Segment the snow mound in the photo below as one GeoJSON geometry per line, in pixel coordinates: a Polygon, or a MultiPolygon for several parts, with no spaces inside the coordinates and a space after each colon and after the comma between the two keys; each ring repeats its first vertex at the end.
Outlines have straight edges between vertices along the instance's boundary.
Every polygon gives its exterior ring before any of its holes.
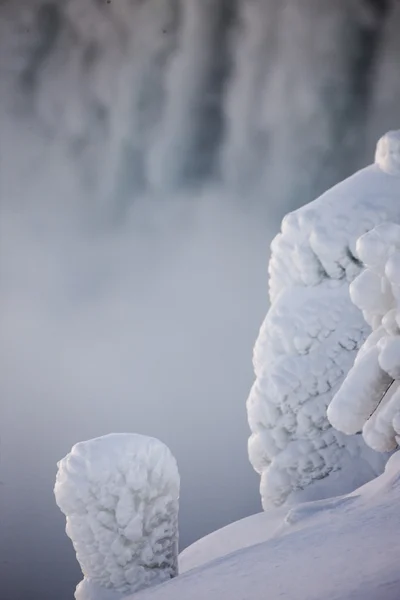
{"type": "Polygon", "coordinates": [[[364,317],[373,326],[373,331],[360,349],[353,366],[328,408],[328,417],[332,425],[343,432],[350,434],[362,430],[366,443],[374,449],[383,452],[390,451],[398,447],[400,430],[400,261],[400,226],[393,223],[384,223],[362,236],[357,243],[358,252],[366,267],[350,286],[350,294],[353,301],[363,312],[364,317]]]}
{"type": "Polygon", "coordinates": [[[58,463],[58,471],[54,490],[57,504],[66,516],[66,531],[73,543],[85,580],[76,588],[76,600],[116,600],[128,594],[162,582],[177,575],[179,475],[175,459],[167,447],[156,439],[134,434],[112,434],[76,444],[68,455],[58,463]]]}
{"type": "MultiPolygon", "coordinates": [[[[281,600],[322,600],[399,600],[400,576],[398,567],[400,516],[398,509],[400,498],[400,452],[390,458],[382,475],[346,496],[304,504],[290,510],[287,520],[282,519],[282,507],[270,510],[264,525],[259,514],[213,534],[203,540],[202,556],[206,559],[207,549],[213,559],[203,563],[171,581],[126,599],[134,600],[218,600],[225,597],[231,600],[277,598],[281,600]],[[247,547],[240,549],[232,545],[240,534],[245,539],[247,547]],[[275,516],[276,528],[270,529],[275,516]],[[212,553],[216,546],[219,550],[218,554],[212,553]],[[265,541],[260,540],[264,531],[265,541]]],[[[189,556],[192,547],[184,552],[189,556]]]]}
{"type": "MultiPolygon", "coordinates": [[[[273,241],[269,268],[271,305],[256,342],[253,359],[256,378],[247,402],[248,418],[252,434],[249,440],[249,455],[252,465],[261,476],[261,495],[264,509],[284,503],[295,491],[304,490],[304,499],[316,495],[316,483],[332,473],[340,471],[348,473],[343,479],[337,478],[337,493],[345,493],[382,472],[386,457],[379,457],[366,446],[361,435],[349,438],[331,427],[325,411],[354,362],[359,349],[370,332],[371,317],[366,322],[349,298],[349,285],[363,269],[357,241],[359,237],[385,221],[400,223],[400,178],[392,175],[400,132],[390,132],[378,142],[376,162],[330,189],[317,200],[285,217],[282,224],[282,231],[273,241]],[[351,470],[357,478],[352,483],[347,475],[351,470]]],[[[387,290],[377,290],[373,299],[381,306],[387,290]]],[[[318,495],[325,497],[324,485],[318,483],[318,495]]],[[[364,313],[374,309],[366,306],[364,313]]]]}

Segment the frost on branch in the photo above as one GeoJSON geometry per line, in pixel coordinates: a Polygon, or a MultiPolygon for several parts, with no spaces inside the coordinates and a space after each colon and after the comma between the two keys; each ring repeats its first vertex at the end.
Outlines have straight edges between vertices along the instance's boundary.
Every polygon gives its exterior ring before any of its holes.
{"type": "Polygon", "coordinates": [[[72,541],[85,579],[78,586],[75,594],[76,600],[116,600],[144,588],[158,584],[177,575],[178,531],[179,474],[175,460],[168,448],[156,439],[134,434],[112,434],[76,444],[68,455],[58,463],[58,471],[54,490],[57,504],[66,516],[66,532],[72,541]]]}
{"type": "Polygon", "coordinates": [[[383,452],[390,451],[396,448],[400,440],[400,226],[393,223],[384,223],[361,237],[357,244],[358,253],[366,268],[354,281],[350,287],[350,294],[353,301],[362,311],[367,322],[371,324],[373,331],[362,346],[351,370],[328,408],[328,416],[332,425],[343,432],[351,434],[362,430],[366,443],[374,449],[383,452]]]}
{"type": "MultiPolygon", "coordinates": [[[[400,187],[399,132],[390,132],[378,142],[375,162],[329,190],[317,200],[285,217],[281,232],[272,243],[272,253],[269,266],[271,306],[259,334],[254,351],[254,364],[256,379],[247,401],[248,417],[252,433],[249,442],[249,456],[254,468],[261,476],[261,495],[264,508],[283,503],[300,489],[304,499],[322,497],[327,493],[327,482],[319,482],[331,473],[330,482],[335,481],[335,493],[346,493],[378,474],[383,468],[386,457],[381,457],[368,448],[359,434],[349,437],[331,427],[326,414],[327,408],[354,362],[358,350],[370,332],[370,327],[349,297],[349,285],[361,271],[363,257],[359,256],[356,242],[359,237],[385,221],[400,222],[400,187]]],[[[369,354],[368,381],[374,380],[378,395],[387,384],[387,375],[376,377],[377,363],[369,354]]],[[[386,300],[387,289],[375,289],[372,301],[380,307],[386,300]]],[[[374,322],[375,314],[364,308],[369,324],[374,322]]],[[[396,320],[388,318],[393,328],[396,320]]]]}

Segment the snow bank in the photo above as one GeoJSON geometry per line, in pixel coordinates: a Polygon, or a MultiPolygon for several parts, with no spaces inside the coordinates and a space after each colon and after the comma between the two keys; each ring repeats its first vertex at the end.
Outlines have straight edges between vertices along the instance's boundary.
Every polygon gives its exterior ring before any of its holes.
{"type": "MultiPolygon", "coordinates": [[[[247,402],[248,417],[252,435],[249,441],[249,458],[255,470],[260,473],[262,502],[265,509],[285,502],[294,491],[305,489],[304,498],[310,493],[315,498],[315,489],[310,492],[308,486],[335,471],[347,471],[344,479],[337,478],[337,493],[347,492],[381,472],[385,461],[367,448],[361,436],[348,438],[331,427],[326,415],[326,409],[353,364],[358,350],[371,330],[349,298],[349,284],[363,269],[356,242],[360,236],[385,221],[400,222],[400,132],[389,132],[378,142],[375,163],[358,172],[322,195],[319,199],[285,217],[281,232],[272,243],[272,253],[269,266],[271,307],[261,328],[254,350],[254,364],[256,379],[247,402]],[[348,474],[352,472],[359,478],[352,481],[348,474]]],[[[371,372],[369,376],[385,387],[386,383],[371,372]]],[[[325,495],[324,486],[318,483],[320,498],[325,495]]],[[[374,302],[381,302],[380,296],[375,294],[374,302]]]]}
{"type": "Polygon", "coordinates": [[[379,451],[390,451],[396,448],[400,440],[400,296],[400,226],[393,223],[384,223],[360,237],[357,243],[357,251],[366,268],[353,282],[350,287],[351,299],[362,311],[367,322],[371,324],[373,331],[362,346],[351,370],[328,408],[328,417],[332,425],[343,432],[350,434],[362,430],[364,438],[368,445],[379,451]]]}
{"type": "MultiPolygon", "coordinates": [[[[299,505],[286,511],[286,516],[282,517],[282,507],[270,510],[264,525],[259,515],[254,516],[203,539],[202,559],[206,559],[207,549],[213,559],[198,566],[171,581],[128,598],[126,600],[212,600],[272,599],[294,600],[398,600],[400,585],[398,558],[400,551],[400,514],[398,508],[400,500],[400,452],[389,459],[384,474],[348,495],[299,505]],[[232,541],[238,534],[239,526],[247,547],[240,549],[233,547],[232,541]],[[274,513],[276,528],[273,534],[270,527],[274,513]],[[265,541],[260,540],[264,531],[265,541]],[[217,545],[219,553],[214,552],[217,545]]],[[[185,552],[188,557],[192,551],[189,547],[185,552]]],[[[197,560],[193,555],[192,567],[197,560]]]]}
{"type": "Polygon", "coordinates": [[[57,503],[67,519],[66,531],[73,543],[85,579],[78,585],[75,596],[77,600],[116,600],[128,594],[162,582],[177,575],[179,474],[175,460],[168,448],[156,439],[134,434],[113,434],[76,444],[68,455],[58,463],[58,471],[54,490],[57,503]]]}

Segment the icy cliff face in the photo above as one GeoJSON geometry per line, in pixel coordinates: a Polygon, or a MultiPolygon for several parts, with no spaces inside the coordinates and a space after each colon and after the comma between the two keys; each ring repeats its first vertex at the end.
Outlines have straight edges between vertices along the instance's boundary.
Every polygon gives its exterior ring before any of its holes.
{"type": "Polygon", "coordinates": [[[400,222],[400,173],[396,165],[399,158],[399,132],[391,132],[379,140],[375,164],[360,171],[322,195],[319,199],[285,217],[281,232],[272,243],[272,254],[269,268],[271,307],[262,326],[254,350],[254,363],[256,379],[247,402],[249,423],[253,434],[249,441],[249,455],[254,468],[261,474],[261,493],[264,508],[283,503],[295,490],[305,490],[303,495],[324,494],[323,483],[306,487],[334,472],[343,471],[343,477],[336,475],[340,493],[372,477],[383,468],[384,461],[367,448],[361,436],[348,438],[331,427],[326,415],[326,409],[354,362],[357,352],[370,330],[361,313],[350,301],[349,284],[361,272],[362,264],[356,244],[359,236],[385,221],[400,222]],[[358,479],[352,481],[352,471],[358,479]]]}
{"type": "MultiPolygon", "coordinates": [[[[0,7],[0,77],[5,91],[0,102],[4,151],[0,154],[6,171],[5,189],[18,198],[28,193],[23,180],[29,180],[31,201],[36,184],[38,200],[46,190],[37,181],[44,176],[69,185],[62,202],[73,194],[86,197],[100,212],[121,214],[142,193],[177,192],[188,185],[207,186],[217,178],[226,189],[246,191],[245,199],[255,190],[263,202],[267,193],[276,210],[292,210],[363,163],[363,139],[368,129],[368,109],[374,102],[376,93],[371,72],[378,65],[377,75],[381,75],[381,43],[388,13],[386,4],[302,2],[227,0],[52,0],[5,0],[0,7]],[[352,40],[338,45],[338,37],[352,40]]],[[[383,94],[398,98],[393,77],[378,81],[383,94]]]]}
{"type": "Polygon", "coordinates": [[[119,598],[149,586],[158,584],[177,575],[179,474],[175,460],[168,448],[158,440],[135,434],[113,434],[76,444],[65,458],[59,462],[55,490],[56,502],[67,518],[66,532],[72,541],[85,579],[78,587],[76,593],[77,600],[88,600],[101,591],[101,598],[119,598]]]}

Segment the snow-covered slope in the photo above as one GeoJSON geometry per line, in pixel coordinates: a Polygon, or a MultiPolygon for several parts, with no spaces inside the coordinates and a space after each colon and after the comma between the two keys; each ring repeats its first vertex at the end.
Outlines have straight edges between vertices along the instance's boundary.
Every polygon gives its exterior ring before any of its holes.
{"type": "Polygon", "coordinates": [[[179,572],[180,574],[238,550],[263,542],[271,538],[282,524],[288,511],[288,507],[280,507],[272,510],[259,513],[233,523],[210,534],[199,540],[184,550],[179,556],[179,572]]]}
{"type": "MultiPolygon", "coordinates": [[[[400,515],[398,508],[400,497],[400,453],[396,453],[388,462],[384,474],[350,495],[303,504],[288,510],[282,523],[282,508],[270,511],[277,516],[278,531],[271,537],[271,529],[266,525],[264,532],[267,541],[260,543],[262,519],[257,515],[232,526],[232,537],[227,536],[229,527],[203,540],[204,558],[208,547],[211,553],[220,539],[219,558],[191,570],[169,582],[129,597],[129,600],[219,600],[224,597],[233,600],[278,600],[398,600],[400,593],[400,573],[398,568],[400,515]],[[248,529],[249,537],[254,534],[254,545],[234,552],[231,541],[236,535],[238,528],[248,529]]],[[[184,553],[189,558],[191,548],[184,553]]]]}
{"type": "Polygon", "coordinates": [[[249,423],[253,434],[249,441],[249,456],[254,468],[261,476],[261,492],[264,509],[285,502],[294,491],[305,490],[303,499],[327,496],[323,485],[308,487],[333,472],[347,471],[343,480],[336,476],[336,493],[346,493],[382,471],[385,459],[368,449],[361,436],[347,437],[330,426],[326,414],[326,409],[352,365],[358,350],[370,331],[361,313],[350,301],[349,284],[360,272],[362,265],[357,253],[356,243],[359,236],[386,220],[400,223],[400,132],[389,132],[378,142],[374,164],[360,171],[326,192],[317,200],[286,216],[282,224],[282,231],[272,243],[272,254],[269,268],[271,307],[261,328],[254,352],[255,381],[247,402],[249,423]],[[355,478],[352,482],[348,476],[353,471],[355,478]]]}

